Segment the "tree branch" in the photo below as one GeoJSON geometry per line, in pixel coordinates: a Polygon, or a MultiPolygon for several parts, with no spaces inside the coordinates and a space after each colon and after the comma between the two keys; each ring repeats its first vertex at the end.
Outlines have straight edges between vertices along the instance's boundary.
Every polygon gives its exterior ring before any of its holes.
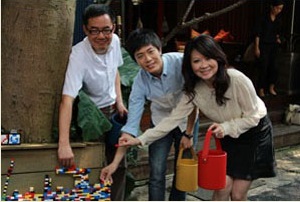
{"type": "Polygon", "coordinates": [[[184,23],[193,6],[195,1],[196,0],[191,0],[191,1],[186,12],[183,17],[181,22],[180,23],[180,24],[184,23]]]}
{"type": "Polygon", "coordinates": [[[105,2],[106,3],[104,4],[109,6],[111,4],[112,0],[108,0],[105,2]]]}
{"type": "MultiPolygon", "coordinates": [[[[206,13],[202,16],[197,18],[195,18],[185,23],[183,20],[182,22],[177,24],[177,26],[173,28],[173,29],[162,41],[163,46],[166,46],[168,41],[176,35],[178,31],[179,31],[188,27],[190,27],[195,24],[212,18],[216,17],[235,9],[244,4],[250,0],[240,0],[240,1],[225,8],[220,10],[213,13],[206,13]]],[[[187,11],[187,14],[192,7],[190,6],[194,4],[194,0],[192,0],[187,11]]],[[[186,13],[184,17],[186,17],[186,13]]]]}

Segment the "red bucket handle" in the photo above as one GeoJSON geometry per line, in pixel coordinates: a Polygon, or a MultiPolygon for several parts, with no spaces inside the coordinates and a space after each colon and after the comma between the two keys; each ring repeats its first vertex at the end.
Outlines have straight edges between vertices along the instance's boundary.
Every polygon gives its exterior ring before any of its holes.
{"type": "MultiPolygon", "coordinates": [[[[205,161],[207,160],[208,152],[209,154],[210,140],[212,135],[212,131],[210,130],[208,130],[205,137],[202,153],[202,160],[205,161]]],[[[218,138],[214,137],[216,146],[216,149],[219,151],[223,151],[221,145],[220,140],[218,138]]]]}

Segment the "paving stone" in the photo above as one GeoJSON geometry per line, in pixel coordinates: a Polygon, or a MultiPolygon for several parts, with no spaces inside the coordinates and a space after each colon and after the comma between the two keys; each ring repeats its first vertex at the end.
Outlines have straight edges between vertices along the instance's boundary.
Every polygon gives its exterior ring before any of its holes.
{"type": "Polygon", "coordinates": [[[296,180],[296,181],[286,185],[280,186],[275,189],[273,189],[269,191],[262,192],[262,193],[257,195],[249,196],[248,199],[252,201],[295,201],[300,199],[300,194],[299,190],[300,182],[299,180],[296,180]]]}
{"type": "MultiPolygon", "coordinates": [[[[254,181],[248,193],[248,200],[253,201],[299,201],[300,197],[300,145],[296,145],[276,150],[277,176],[272,178],[262,178],[254,181]]],[[[134,201],[148,201],[148,185],[146,179],[143,183],[139,183],[140,186],[135,188],[131,194],[130,198],[127,200],[134,201]]],[[[189,192],[187,196],[187,201],[206,201],[211,200],[212,191],[199,188],[197,192],[189,192]]],[[[168,198],[171,187],[173,175],[167,175],[166,178],[166,193],[166,201],[168,198]]]]}

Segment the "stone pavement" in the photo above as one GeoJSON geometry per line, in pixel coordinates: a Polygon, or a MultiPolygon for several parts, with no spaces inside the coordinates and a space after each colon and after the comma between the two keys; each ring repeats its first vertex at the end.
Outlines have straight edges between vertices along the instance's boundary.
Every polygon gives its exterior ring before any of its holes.
{"type": "MultiPolygon", "coordinates": [[[[264,178],[253,181],[251,188],[248,193],[248,200],[253,201],[300,201],[300,145],[296,145],[278,149],[276,150],[277,176],[273,178],[264,178]]],[[[128,199],[130,201],[148,201],[148,186],[146,181],[141,182],[136,182],[136,186],[128,199]]],[[[187,196],[187,201],[204,201],[211,200],[212,191],[204,190],[200,188],[195,192],[189,192],[187,196]]],[[[172,179],[172,175],[166,176],[167,181],[166,198],[168,198],[169,193],[172,179]]]]}

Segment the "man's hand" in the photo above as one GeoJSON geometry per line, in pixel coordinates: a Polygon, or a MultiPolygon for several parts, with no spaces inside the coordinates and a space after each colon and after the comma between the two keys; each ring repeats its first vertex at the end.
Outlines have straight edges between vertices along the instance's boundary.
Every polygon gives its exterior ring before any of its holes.
{"type": "Polygon", "coordinates": [[[180,142],[180,146],[184,148],[185,149],[192,147],[193,143],[193,138],[190,139],[184,136],[183,135],[180,142]]]}
{"type": "Polygon", "coordinates": [[[100,175],[100,180],[103,181],[111,181],[109,182],[113,183],[112,175],[116,170],[118,166],[119,165],[115,165],[112,161],[112,163],[102,169],[100,175]]]}
{"type": "Polygon", "coordinates": [[[70,167],[74,165],[74,155],[70,146],[71,145],[65,146],[59,146],[58,151],[58,160],[61,166],[69,168],[70,167]]]}
{"type": "Polygon", "coordinates": [[[123,102],[117,102],[116,104],[116,108],[121,118],[123,118],[128,112],[127,108],[124,106],[123,102]]]}

